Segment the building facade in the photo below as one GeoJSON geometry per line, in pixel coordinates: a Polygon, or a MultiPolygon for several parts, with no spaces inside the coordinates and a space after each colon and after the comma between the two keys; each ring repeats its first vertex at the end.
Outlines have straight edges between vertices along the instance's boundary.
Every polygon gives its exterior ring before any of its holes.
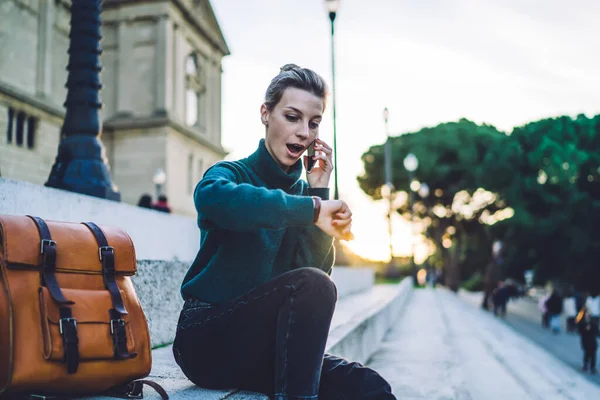
{"type": "MultiPolygon", "coordinates": [[[[156,196],[153,176],[158,169],[163,169],[167,177],[162,189],[175,213],[193,216],[195,212],[192,199],[193,189],[207,167],[222,159],[226,154],[221,144],[221,60],[230,52],[208,0],[166,0],[162,1],[104,0],[102,17],[102,66],[103,131],[101,139],[105,146],[113,180],[121,193],[122,201],[135,204],[144,192],[156,196]]],[[[3,0],[0,4],[0,20],[9,22],[0,24],[0,126],[5,128],[0,143],[0,173],[2,177],[44,184],[56,157],[64,111],[61,105],[65,101],[69,39],[69,0],[3,0]]]]}

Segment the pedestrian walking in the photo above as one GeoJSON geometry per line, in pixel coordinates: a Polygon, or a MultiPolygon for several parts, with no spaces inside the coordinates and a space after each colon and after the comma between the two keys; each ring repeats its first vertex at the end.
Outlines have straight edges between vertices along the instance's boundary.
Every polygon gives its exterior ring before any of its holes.
{"type": "Polygon", "coordinates": [[[565,314],[566,320],[566,332],[571,333],[576,333],[577,329],[575,321],[576,317],[578,313],[575,297],[571,296],[565,298],[563,302],[563,309],[565,314]]]}
{"type": "Polygon", "coordinates": [[[598,325],[600,322],[600,297],[597,291],[591,293],[586,300],[586,307],[588,310],[593,321],[598,325]]]}
{"type": "Polygon", "coordinates": [[[548,294],[541,297],[538,303],[538,307],[541,313],[542,319],[541,318],[541,323],[543,328],[549,328],[549,314],[546,306],[546,302],[549,298],[551,294],[548,294]]]}
{"type": "Polygon", "coordinates": [[[584,308],[580,313],[576,319],[579,332],[581,339],[581,346],[584,353],[583,365],[582,369],[584,372],[589,370],[593,374],[597,373],[596,366],[597,340],[599,333],[598,325],[592,318],[587,308],[584,308]]]}
{"type": "Polygon", "coordinates": [[[563,299],[560,295],[557,290],[553,289],[552,293],[545,303],[546,309],[549,316],[549,322],[550,328],[554,334],[560,333],[561,329],[560,315],[562,314],[563,310],[563,299]]]}
{"type": "Polygon", "coordinates": [[[493,304],[494,315],[504,317],[506,314],[506,309],[507,303],[509,299],[509,287],[503,281],[499,281],[497,287],[494,291],[492,296],[493,304]]]}

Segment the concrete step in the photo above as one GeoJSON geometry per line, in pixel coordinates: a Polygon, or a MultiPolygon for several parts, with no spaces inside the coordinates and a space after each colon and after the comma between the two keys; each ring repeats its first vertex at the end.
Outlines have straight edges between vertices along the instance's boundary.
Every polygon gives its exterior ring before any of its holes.
{"type": "MultiPolygon", "coordinates": [[[[388,329],[392,326],[404,304],[412,293],[412,287],[409,280],[405,280],[401,283],[394,285],[375,285],[369,290],[347,296],[339,300],[334,315],[326,348],[326,352],[334,354],[356,361],[365,362],[377,349],[388,329]]],[[[269,400],[266,396],[259,394],[234,390],[217,391],[200,388],[192,384],[182,373],[173,358],[171,345],[153,350],[153,366],[151,374],[148,378],[162,385],[167,391],[172,399],[186,399],[191,398],[207,400],[218,400],[222,399],[233,400],[247,399],[252,400],[269,400]]],[[[161,398],[150,388],[145,388],[145,399],[156,400],[161,398]]],[[[93,397],[93,399],[109,399],[104,397],[93,397]]]]}

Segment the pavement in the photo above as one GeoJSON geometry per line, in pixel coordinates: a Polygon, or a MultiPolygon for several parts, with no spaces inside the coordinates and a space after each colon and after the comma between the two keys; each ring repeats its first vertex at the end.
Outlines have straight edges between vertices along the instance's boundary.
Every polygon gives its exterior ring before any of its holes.
{"type": "Polygon", "coordinates": [[[367,363],[389,381],[398,399],[514,400],[542,400],[565,399],[575,400],[600,399],[600,389],[571,367],[562,362],[532,341],[518,333],[504,322],[444,289],[416,289],[394,327],[388,332],[381,346],[367,363]]]}
{"type": "MultiPolygon", "coordinates": [[[[580,339],[578,335],[564,332],[564,331],[557,335],[546,329],[542,328],[541,323],[541,314],[538,308],[536,300],[527,297],[509,301],[507,308],[507,315],[500,320],[512,328],[517,332],[530,339],[576,371],[590,381],[600,386],[600,374],[593,375],[581,372],[583,354],[580,345],[580,339]]],[[[483,294],[477,293],[461,292],[460,297],[475,306],[480,307],[483,294]]],[[[566,325],[564,314],[562,317],[562,324],[563,330],[566,325]]],[[[600,361],[598,365],[600,368],[600,361]]]]}

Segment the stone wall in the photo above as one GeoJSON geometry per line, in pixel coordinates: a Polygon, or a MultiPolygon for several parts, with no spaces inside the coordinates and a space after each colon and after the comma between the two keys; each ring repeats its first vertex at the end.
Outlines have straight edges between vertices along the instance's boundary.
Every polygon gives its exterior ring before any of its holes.
{"type": "Polygon", "coordinates": [[[26,103],[10,99],[0,93],[0,176],[41,184],[45,183],[48,177],[56,156],[60,134],[61,119],[26,103]],[[19,145],[16,138],[17,122],[17,115],[20,111],[25,114],[25,120],[22,127],[23,133],[23,143],[19,145]],[[33,147],[28,147],[27,133],[29,126],[28,118],[35,118],[34,140],[33,147]],[[13,110],[11,141],[8,141],[9,115],[9,107],[13,110]]]}
{"type": "Polygon", "coordinates": [[[0,2],[0,14],[1,18],[0,29],[0,48],[2,52],[0,59],[0,79],[5,82],[10,82],[15,87],[27,93],[34,94],[36,90],[36,72],[39,0],[9,0],[0,2]]]}

